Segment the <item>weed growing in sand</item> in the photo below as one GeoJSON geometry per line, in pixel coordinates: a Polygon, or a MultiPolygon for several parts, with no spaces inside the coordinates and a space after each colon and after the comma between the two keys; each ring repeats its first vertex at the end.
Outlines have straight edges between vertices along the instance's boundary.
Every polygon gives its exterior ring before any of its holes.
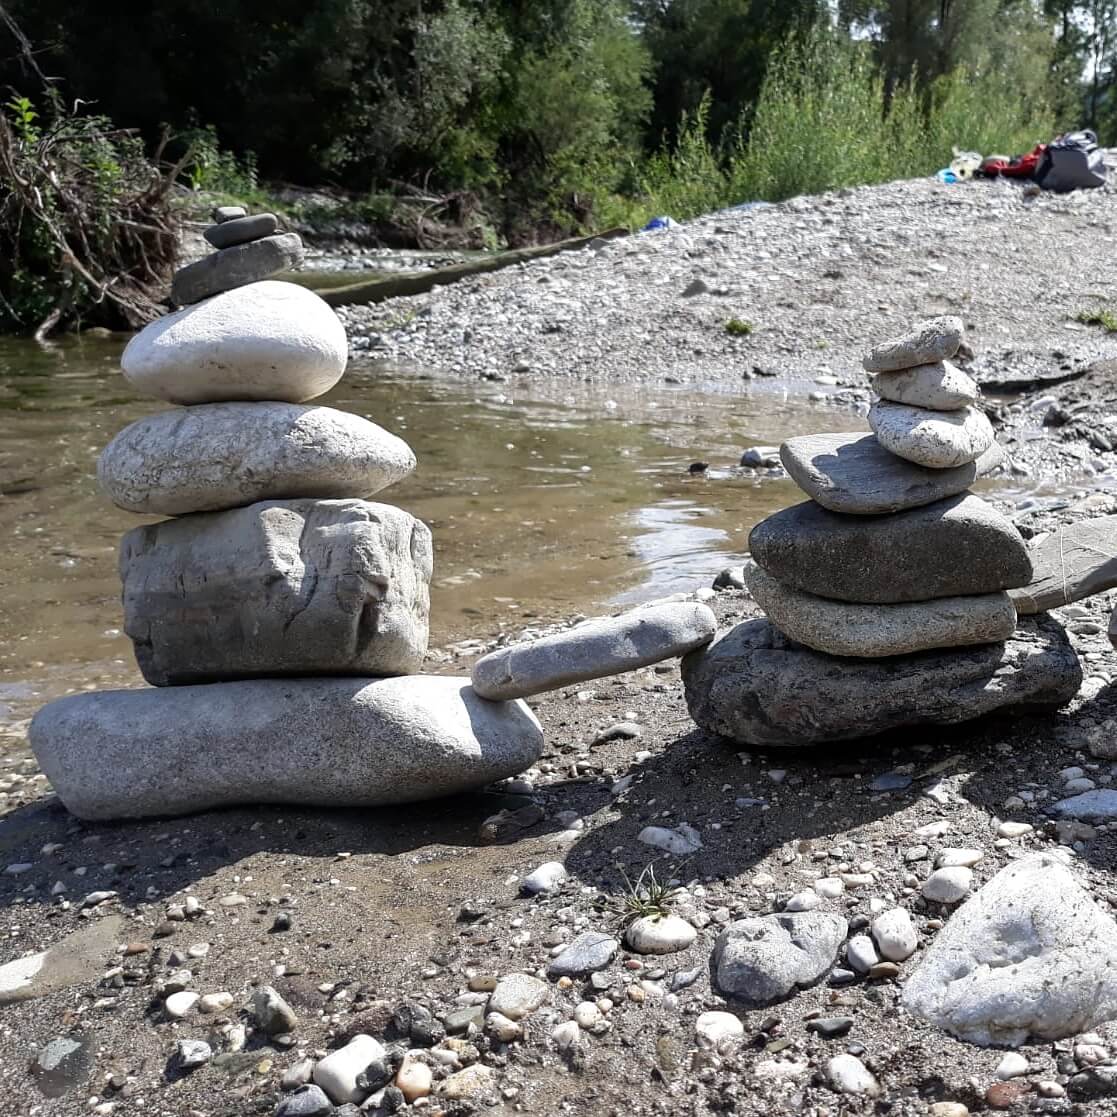
{"type": "Polygon", "coordinates": [[[726,332],[732,336],[750,336],[754,331],[754,325],[750,322],[735,317],[726,320],[724,328],[726,332]]]}
{"type": "Polygon", "coordinates": [[[1108,333],[1117,333],[1117,313],[1105,308],[1078,312],[1075,317],[1076,322],[1086,325],[1095,325],[1102,326],[1108,333]]]}
{"type": "Polygon", "coordinates": [[[625,871],[620,869],[626,885],[622,896],[613,900],[611,906],[626,927],[640,918],[651,916],[665,916],[672,901],[679,891],[679,886],[669,883],[662,883],[657,879],[653,862],[649,863],[641,872],[634,883],[625,871]]]}

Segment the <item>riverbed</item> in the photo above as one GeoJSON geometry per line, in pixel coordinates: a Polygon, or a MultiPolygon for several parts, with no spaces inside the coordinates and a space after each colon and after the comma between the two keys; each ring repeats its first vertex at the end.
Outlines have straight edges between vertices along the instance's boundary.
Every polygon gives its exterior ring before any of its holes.
{"type": "MultiPolygon", "coordinates": [[[[644,387],[533,381],[515,385],[430,375],[419,369],[355,361],[340,384],[320,402],[368,417],[409,441],[420,462],[414,475],[381,495],[427,522],[435,535],[436,565],[432,590],[431,639],[435,647],[695,588],[741,557],[751,525],[798,496],[791,482],[735,469],[744,448],[820,429],[862,429],[865,422],[854,412],[812,402],[800,391],[767,382],[750,382],[733,391],[711,385],[644,387]],[[704,473],[689,472],[698,460],[710,464],[704,473]]],[[[0,700],[11,717],[26,717],[43,699],[84,688],[140,684],[121,624],[116,556],[121,534],[147,520],[112,507],[96,487],[96,458],[101,448],[127,423],[167,406],[136,395],[118,370],[124,339],[83,337],[40,348],[25,340],[0,342],[0,526],[8,543],[0,577],[0,700]]]]}

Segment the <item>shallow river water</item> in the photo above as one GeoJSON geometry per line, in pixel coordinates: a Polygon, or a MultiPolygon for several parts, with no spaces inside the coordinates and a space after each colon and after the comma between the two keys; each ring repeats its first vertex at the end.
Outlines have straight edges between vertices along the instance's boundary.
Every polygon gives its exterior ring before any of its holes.
{"type": "MultiPolygon", "coordinates": [[[[381,495],[429,523],[435,536],[436,564],[432,593],[432,645],[520,628],[530,623],[695,588],[740,555],[752,524],[797,497],[791,482],[726,476],[745,446],[821,429],[860,429],[862,419],[768,384],[749,383],[733,394],[686,387],[626,388],[587,384],[459,382],[354,362],[342,382],[320,402],[367,416],[408,440],[420,462],[413,477],[381,495]],[[690,476],[687,468],[695,459],[712,463],[709,476],[690,476]]],[[[112,507],[96,488],[95,461],[100,450],[126,423],[167,405],[137,397],[118,370],[123,339],[84,337],[42,349],[27,341],[0,341],[0,526],[6,549],[0,569],[0,716],[23,717],[45,698],[76,689],[140,682],[121,624],[116,558],[120,536],[142,519],[112,507]]]]}

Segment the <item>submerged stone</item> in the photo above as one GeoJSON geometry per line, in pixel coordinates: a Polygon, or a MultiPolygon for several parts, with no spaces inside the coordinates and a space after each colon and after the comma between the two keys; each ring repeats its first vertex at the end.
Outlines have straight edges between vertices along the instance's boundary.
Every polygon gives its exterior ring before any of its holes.
{"type": "Polygon", "coordinates": [[[913,602],[960,595],[985,594],[1028,583],[1032,576],[1032,565],[1024,540],[1011,522],[988,503],[970,492],[882,518],[836,514],[809,500],[765,518],[749,535],[749,550],[755,562],[784,585],[818,596],[848,602],[879,603],[913,602]]]}
{"type": "Polygon", "coordinates": [[[468,791],[521,772],[537,760],[543,747],[542,731],[532,712],[521,702],[494,703],[479,698],[464,678],[415,675],[370,681],[364,678],[272,679],[167,688],[90,692],[59,699],[38,711],[29,732],[32,750],[63,804],[81,819],[109,819],[182,814],[216,807],[253,803],[353,807],[412,802],[468,791]]]}
{"type": "Polygon", "coordinates": [[[788,639],[766,620],[751,620],[738,625],[708,647],[684,657],[682,671],[688,710],[697,724],[708,731],[748,745],[797,746],[865,737],[909,725],[952,725],[996,711],[1034,712],[1055,710],[1072,699],[1082,683],[1082,668],[1062,626],[1047,616],[1021,621],[1010,639],[1000,643],[877,660],[838,658],[810,650],[788,639]]]}
{"type": "Polygon", "coordinates": [[[823,507],[835,512],[867,516],[883,515],[925,505],[963,492],[978,478],[991,472],[1003,462],[1004,452],[995,442],[979,460],[951,469],[931,469],[908,462],[887,451],[872,434],[829,433],[791,438],[782,445],[780,454],[783,465],[800,488],[823,507]]]}

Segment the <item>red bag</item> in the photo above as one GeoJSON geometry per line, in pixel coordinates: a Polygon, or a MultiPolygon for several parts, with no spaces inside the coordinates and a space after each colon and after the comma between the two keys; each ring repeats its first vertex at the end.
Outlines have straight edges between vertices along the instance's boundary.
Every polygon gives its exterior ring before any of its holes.
{"type": "Polygon", "coordinates": [[[1038,144],[1030,153],[1009,159],[993,156],[983,161],[978,173],[988,177],[1005,176],[1003,177],[1028,179],[1032,178],[1047,148],[1046,144],[1038,144]]]}

